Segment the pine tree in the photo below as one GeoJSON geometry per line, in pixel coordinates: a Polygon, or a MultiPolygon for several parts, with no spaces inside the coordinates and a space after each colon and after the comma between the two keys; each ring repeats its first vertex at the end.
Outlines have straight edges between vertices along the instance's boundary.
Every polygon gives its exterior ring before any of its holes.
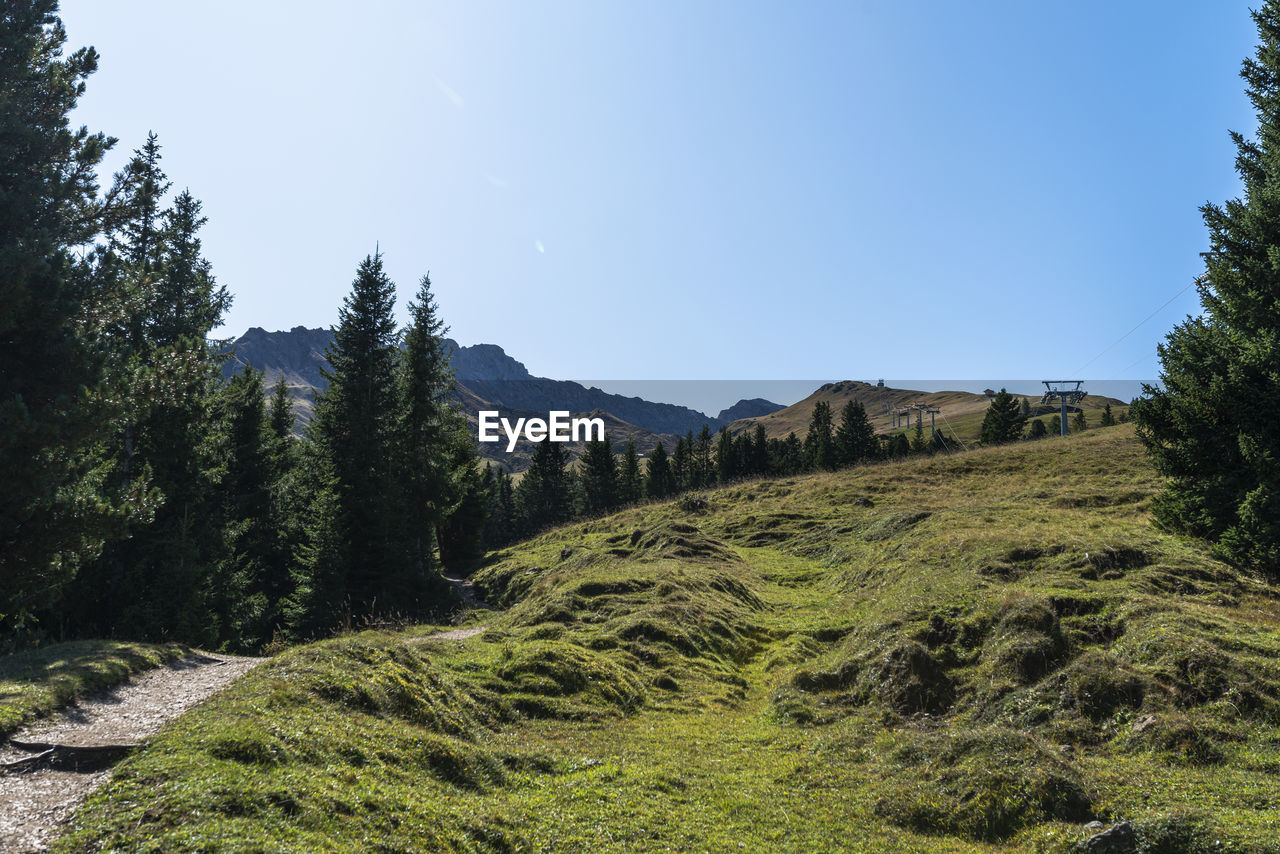
{"type": "Polygon", "coordinates": [[[1031,405],[1027,397],[1022,397],[1020,405],[1020,413],[1024,422],[1030,418],[1032,414],[1031,405]]]}
{"type": "Polygon", "coordinates": [[[835,448],[832,436],[832,415],[830,405],[827,401],[818,401],[814,406],[808,431],[804,443],[805,467],[809,469],[835,469],[837,460],[835,448]]]}
{"type": "Polygon", "coordinates": [[[516,490],[516,500],[518,508],[527,525],[526,533],[531,533],[569,520],[572,516],[571,479],[566,467],[568,461],[561,443],[546,440],[538,442],[530,464],[516,490]]]}
{"type": "Polygon", "coordinates": [[[681,492],[691,489],[694,477],[693,468],[693,436],[691,430],[686,436],[678,439],[671,460],[671,467],[674,483],[674,492],[681,492]]]}
{"type": "Polygon", "coordinates": [[[1280,271],[1275,262],[1280,246],[1280,213],[1275,200],[1280,189],[1280,2],[1268,0],[1252,16],[1260,37],[1254,57],[1245,61],[1241,74],[1259,120],[1255,137],[1231,133],[1237,149],[1236,168],[1244,187],[1243,196],[1221,205],[1206,203],[1201,209],[1210,239],[1206,278],[1198,289],[1203,312],[1174,328],[1158,351],[1162,366],[1160,386],[1143,388],[1146,395],[1131,408],[1139,436],[1168,485],[1152,506],[1159,524],[1220,542],[1236,560],[1280,573],[1280,433],[1276,429],[1276,403],[1280,386],[1280,271]]]}
{"type": "Polygon", "coordinates": [[[401,596],[415,597],[425,590],[433,570],[433,541],[435,530],[447,520],[465,494],[469,500],[468,510],[449,527],[460,543],[453,550],[463,561],[472,559],[475,540],[482,532],[466,529],[463,523],[473,524],[479,516],[474,505],[487,502],[475,459],[454,447],[463,419],[454,402],[454,378],[444,336],[448,329],[439,317],[429,275],[422,276],[415,300],[408,305],[409,324],[404,333],[404,346],[397,369],[399,412],[395,448],[396,470],[400,472],[399,492],[404,496],[404,539],[408,546],[411,575],[403,580],[401,596]]]}
{"type": "Polygon", "coordinates": [[[618,471],[611,444],[607,438],[588,441],[582,460],[581,482],[583,491],[583,511],[588,514],[606,513],[616,508],[619,502],[618,495],[618,471]]]}
{"type": "Polygon", "coordinates": [[[131,489],[117,489],[106,460],[87,451],[109,431],[114,396],[96,394],[103,376],[94,294],[86,289],[86,276],[69,250],[93,241],[104,227],[95,169],[116,140],[69,125],[68,119],[99,59],[91,47],[63,55],[66,33],[56,14],[57,0],[12,0],[0,16],[0,159],[0,335],[0,465],[6,486],[0,492],[0,627],[22,628],[35,610],[50,606],[81,563],[96,554],[106,538],[119,535],[127,515],[147,513],[148,493],[136,480],[131,489]]]}
{"type": "Polygon", "coordinates": [[[510,478],[501,467],[488,466],[490,473],[485,477],[489,484],[489,508],[486,518],[484,537],[486,547],[491,548],[505,545],[513,541],[517,526],[514,493],[510,478]]]}
{"type": "MultiPolygon", "coordinates": [[[[471,570],[485,555],[484,533],[488,519],[489,506],[484,474],[478,463],[478,457],[472,445],[467,448],[471,453],[465,453],[460,446],[453,460],[455,467],[454,487],[458,496],[449,512],[438,525],[438,535],[441,564],[455,572],[471,570]]],[[[416,582],[425,588],[429,582],[427,578],[415,578],[416,582]]]]}
{"type": "Polygon", "coordinates": [[[128,539],[110,544],[68,593],[68,612],[75,616],[77,632],[148,638],[178,638],[190,643],[215,644],[224,629],[210,615],[210,602],[222,596],[217,569],[224,565],[226,544],[218,482],[221,475],[216,439],[214,403],[221,376],[222,357],[208,339],[232,301],[225,288],[217,284],[197,236],[205,223],[199,202],[183,191],[168,209],[161,208],[170,183],[160,165],[160,147],[153,133],[117,177],[109,198],[115,216],[107,245],[93,258],[91,277],[103,300],[108,384],[121,402],[109,444],[116,478],[125,492],[138,482],[149,482],[161,500],[151,521],[130,526],[128,539]]]}
{"type": "Polygon", "coordinates": [[[624,450],[623,459],[619,476],[619,501],[624,504],[633,504],[637,502],[643,497],[644,485],[639,465],[639,460],[634,440],[629,440],[624,450]]]}
{"type": "Polygon", "coordinates": [[[730,483],[738,478],[740,473],[737,459],[735,453],[733,438],[729,433],[727,427],[722,426],[717,434],[715,457],[715,463],[718,482],[722,484],[730,483]]]}
{"type": "Polygon", "coordinates": [[[660,441],[648,460],[646,472],[645,490],[648,498],[660,500],[667,497],[676,491],[676,480],[668,461],[668,456],[664,444],[660,441]]]}
{"type": "Polygon", "coordinates": [[[380,253],[361,261],[350,293],[343,301],[333,342],[326,355],[330,367],[321,370],[329,386],[317,399],[309,433],[322,460],[314,475],[321,492],[314,493],[309,574],[323,576],[323,582],[306,585],[315,595],[307,604],[309,625],[332,623],[347,609],[356,616],[387,606],[412,563],[401,541],[403,498],[389,487],[398,482],[399,462],[392,457],[397,445],[398,404],[396,372],[398,338],[392,314],[396,288],[384,272],[380,253]]]}
{"type": "Polygon", "coordinates": [[[224,474],[219,490],[222,500],[221,512],[226,534],[226,549],[213,577],[208,605],[216,618],[219,645],[239,650],[253,649],[271,638],[275,609],[289,591],[281,588],[280,568],[287,578],[287,561],[280,567],[278,521],[272,512],[272,442],[263,395],[261,373],[249,367],[234,376],[221,391],[219,400],[224,474]]]}
{"type": "Polygon", "coordinates": [[[1075,433],[1084,432],[1087,428],[1087,419],[1083,410],[1077,410],[1077,411],[1071,422],[1071,432],[1075,433]]]}
{"type": "Polygon", "coordinates": [[[1112,412],[1110,403],[1108,402],[1104,405],[1104,409],[1100,421],[1100,426],[1104,427],[1113,426],[1116,422],[1112,412]]]}
{"type": "Polygon", "coordinates": [[[750,458],[749,472],[754,475],[763,475],[767,473],[769,468],[769,459],[768,442],[766,430],[762,423],[757,422],[755,427],[750,449],[750,458]]]}
{"type": "Polygon", "coordinates": [[[777,457],[778,462],[775,468],[780,474],[787,475],[797,474],[806,468],[806,458],[804,445],[792,431],[786,439],[779,443],[777,457]]]}
{"type": "Polygon", "coordinates": [[[889,443],[888,451],[888,455],[893,458],[901,458],[907,456],[910,452],[910,444],[904,433],[899,433],[893,436],[889,443]]]}
{"type": "Polygon", "coordinates": [[[910,448],[913,453],[924,453],[927,449],[928,445],[924,437],[922,411],[916,410],[916,424],[913,431],[913,435],[910,441],[910,448]]]}
{"type": "Polygon", "coordinates": [[[704,424],[700,431],[692,448],[692,456],[690,488],[698,489],[713,485],[715,477],[715,470],[713,460],[713,439],[708,425],[704,424]]]}
{"type": "Polygon", "coordinates": [[[999,444],[1014,441],[1021,437],[1025,420],[1021,413],[1019,404],[1003,387],[992,399],[983,421],[980,437],[983,444],[999,444]]]}
{"type": "Polygon", "coordinates": [[[1035,419],[1030,422],[1029,429],[1028,438],[1032,440],[1042,439],[1047,435],[1048,431],[1043,419],[1035,419]]]}
{"type": "Polygon", "coordinates": [[[859,400],[849,400],[842,409],[840,426],[836,429],[835,439],[836,455],[840,465],[853,465],[863,461],[871,456],[875,441],[875,433],[866,414],[864,405],[859,400]]]}

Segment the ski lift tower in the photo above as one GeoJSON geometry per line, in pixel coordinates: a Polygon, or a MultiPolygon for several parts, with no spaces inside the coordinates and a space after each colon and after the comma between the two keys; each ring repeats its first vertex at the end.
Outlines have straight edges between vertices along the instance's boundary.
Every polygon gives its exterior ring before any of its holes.
{"type": "Polygon", "coordinates": [[[1042,403],[1050,403],[1055,399],[1060,400],[1061,412],[1061,435],[1065,437],[1068,433],[1067,406],[1079,404],[1088,394],[1080,388],[1084,380],[1062,380],[1060,381],[1042,381],[1046,387],[1046,391],[1042,399],[1042,403]]]}

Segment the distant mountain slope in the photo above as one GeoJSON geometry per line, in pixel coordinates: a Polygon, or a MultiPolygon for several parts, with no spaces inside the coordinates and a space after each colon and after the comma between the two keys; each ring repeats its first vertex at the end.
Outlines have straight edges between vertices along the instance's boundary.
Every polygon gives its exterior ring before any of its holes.
{"type": "Polygon", "coordinates": [[[741,400],[732,406],[721,411],[716,419],[723,424],[729,424],[740,419],[760,417],[782,410],[785,406],[760,398],[755,398],[748,400],[741,400]]]}
{"type": "MultiPolygon", "coordinates": [[[[928,392],[879,386],[859,381],[847,380],[841,382],[825,384],[801,401],[763,416],[740,419],[730,425],[730,431],[735,434],[755,428],[756,423],[764,424],[768,437],[784,438],[793,431],[802,439],[808,428],[815,404],[821,400],[830,404],[834,421],[838,426],[841,409],[851,400],[861,401],[877,432],[890,432],[894,430],[890,409],[918,403],[938,408],[940,412],[936,420],[939,430],[949,423],[964,441],[976,437],[982,418],[991,402],[987,395],[961,391],[928,392]]],[[[1128,405],[1112,398],[1091,395],[1084,400],[1082,408],[1087,414],[1101,409],[1109,402],[1114,410],[1128,405]]],[[[1046,416],[1059,412],[1056,407],[1040,405],[1038,396],[1027,396],[1032,406],[1033,417],[1046,416]]],[[[929,415],[923,419],[926,432],[929,427],[929,415]]],[[[1098,423],[1095,417],[1089,422],[1094,425],[1098,423]]]]}
{"type": "MultiPolygon", "coordinates": [[[[714,418],[687,407],[613,394],[571,381],[534,377],[520,361],[506,354],[500,346],[489,344],[462,346],[449,339],[454,370],[467,408],[486,402],[498,409],[520,410],[526,414],[565,410],[575,413],[602,411],[640,430],[656,434],[677,435],[700,430],[705,423],[714,430],[740,417],[775,411],[782,406],[760,399],[740,401],[714,418]]],[[[232,354],[223,368],[227,377],[247,364],[265,372],[268,386],[283,376],[307,414],[316,391],[327,386],[319,370],[327,364],[324,354],[334,335],[330,330],[295,327],[288,331],[270,332],[255,326],[230,345],[232,354]]]]}

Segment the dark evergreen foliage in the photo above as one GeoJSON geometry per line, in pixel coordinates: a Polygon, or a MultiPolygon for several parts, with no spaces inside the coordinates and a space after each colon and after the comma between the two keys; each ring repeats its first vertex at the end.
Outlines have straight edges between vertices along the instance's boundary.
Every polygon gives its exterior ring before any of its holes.
{"type": "Polygon", "coordinates": [[[647,496],[652,499],[663,499],[673,494],[677,488],[676,478],[672,470],[664,444],[660,441],[647,462],[645,488],[647,496]]]}
{"type": "Polygon", "coordinates": [[[1001,444],[1016,440],[1022,436],[1025,420],[1018,401],[1003,388],[993,398],[985,415],[979,436],[983,444],[1001,444]]]}

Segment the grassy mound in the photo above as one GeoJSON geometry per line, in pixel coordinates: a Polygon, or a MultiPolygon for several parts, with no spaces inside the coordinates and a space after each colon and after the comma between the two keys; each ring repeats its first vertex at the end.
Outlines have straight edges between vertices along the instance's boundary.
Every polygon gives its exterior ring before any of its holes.
{"type": "Polygon", "coordinates": [[[289,650],[218,698],[175,722],[79,814],[61,850],[608,851],[686,850],[1067,852],[1089,836],[1085,823],[1131,821],[1133,845],[1144,851],[1280,851],[1280,606],[1274,588],[1217,560],[1206,548],[1153,529],[1147,508],[1159,485],[1127,426],[1074,437],[811,477],[749,483],[553,531],[495,556],[474,578],[483,597],[503,610],[484,614],[487,630],[466,641],[430,640],[431,629],[365,634],[289,650]]]}

